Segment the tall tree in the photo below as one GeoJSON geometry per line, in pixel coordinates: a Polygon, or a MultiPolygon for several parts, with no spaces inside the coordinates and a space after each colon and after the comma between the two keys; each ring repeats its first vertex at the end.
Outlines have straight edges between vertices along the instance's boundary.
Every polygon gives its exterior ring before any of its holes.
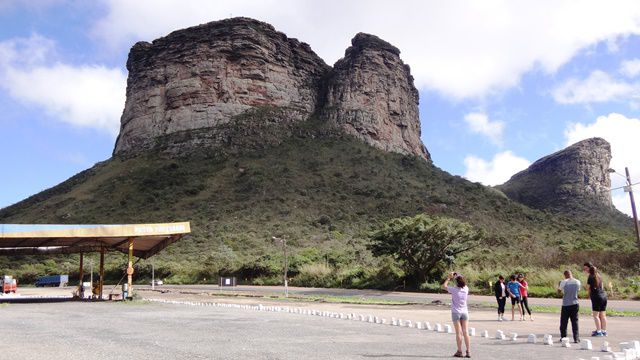
{"type": "Polygon", "coordinates": [[[455,219],[442,217],[430,217],[422,213],[413,217],[408,217],[392,219],[380,229],[371,235],[371,242],[369,246],[375,256],[381,256],[390,255],[400,262],[407,274],[412,274],[419,283],[424,283],[435,269],[441,265],[449,265],[453,263],[456,256],[478,245],[484,237],[484,231],[476,229],[470,225],[455,219]]]}

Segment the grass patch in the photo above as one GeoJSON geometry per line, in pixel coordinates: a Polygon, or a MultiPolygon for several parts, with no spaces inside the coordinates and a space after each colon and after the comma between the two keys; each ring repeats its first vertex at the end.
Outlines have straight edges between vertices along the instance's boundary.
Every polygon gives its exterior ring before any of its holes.
{"type": "MultiPolygon", "coordinates": [[[[547,306],[535,305],[530,307],[533,313],[549,313],[560,314],[561,310],[561,306],[547,306]]],[[[640,317],[640,311],[631,311],[623,310],[621,311],[613,309],[607,309],[607,316],[622,317],[640,317]]],[[[579,311],[579,315],[590,316],[592,313],[590,308],[586,307],[581,307],[579,311]]]]}
{"type": "Polygon", "coordinates": [[[415,303],[406,301],[390,300],[370,298],[353,296],[305,296],[299,298],[305,301],[323,302],[330,303],[362,304],[367,305],[410,305],[415,303]]]}

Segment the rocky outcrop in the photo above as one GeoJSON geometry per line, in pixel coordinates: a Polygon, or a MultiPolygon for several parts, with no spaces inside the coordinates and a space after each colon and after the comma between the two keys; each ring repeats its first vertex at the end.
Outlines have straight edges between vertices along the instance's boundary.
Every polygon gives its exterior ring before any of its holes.
{"type": "Polygon", "coordinates": [[[428,159],[429,155],[420,139],[420,124],[418,112],[419,94],[414,85],[409,66],[404,64],[400,58],[400,52],[397,48],[373,35],[359,33],[352,40],[352,46],[347,49],[343,58],[336,62],[328,82],[327,91],[327,98],[323,112],[323,116],[349,133],[376,147],[389,151],[418,155],[428,159]]]}
{"type": "Polygon", "coordinates": [[[584,212],[593,209],[612,209],[610,190],[610,177],[608,171],[611,158],[611,148],[609,143],[601,138],[591,138],[574,144],[565,149],[540,159],[533,164],[527,169],[518,173],[503,185],[498,186],[509,198],[534,208],[547,209],[568,213],[584,212]]]}
{"type": "Polygon", "coordinates": [[[311,49],[308,45],[277,31],[269,24],[246,18],[234,18],[176,31],[151,43],[139,42],[131,49],[127,63],[129,74],[125,107],[121,120],[121,130],[115,146],[114,154],[140,151],[154,146],[156,139],[170,134],[193,130],[210,129],[209,139],[220,138],[214,134],[220,126],[251,109],[259,107],[278,107],[291,110],[283,114],[282,121],[299,121],[308,117],[315,111],[320,99],[321,80],[330,69],[311,49]]]}
{"type": "Polygon", "coordinates": [[[273,144],[292,134],[292,127],[312,118],[384,150],[430,158],[420,139],[420,124],[418,116],[418,94],[408,67],[400,59],[398,49],[374,36],[365,34],[356,35],[344,58],[338,61],[333,69],[315,54],[308,45],[275,30],[271,25],[249,18],[233,18],[176,31],[151,43],[139,42],[131,49],[127,63],[129,74],[125,107],[121,120],[121,130],[115,145],[114,154],[134,154],[161,146],[180,152],[194,146],[217,146],[265,143],[273,144]]]}

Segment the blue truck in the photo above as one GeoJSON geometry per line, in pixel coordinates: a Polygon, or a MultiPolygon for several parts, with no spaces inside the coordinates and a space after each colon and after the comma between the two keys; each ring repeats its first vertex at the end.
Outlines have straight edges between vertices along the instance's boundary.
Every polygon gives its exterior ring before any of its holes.
{"type": "Polygon", "coordinates": [[[35,282],[35,286],[38,287],[46,287],[44,286],[53,287],[59,287],[66,286],[68,282],[68,275],[52,275],[50,276],[45,276],[40,278],[35,282]]]}

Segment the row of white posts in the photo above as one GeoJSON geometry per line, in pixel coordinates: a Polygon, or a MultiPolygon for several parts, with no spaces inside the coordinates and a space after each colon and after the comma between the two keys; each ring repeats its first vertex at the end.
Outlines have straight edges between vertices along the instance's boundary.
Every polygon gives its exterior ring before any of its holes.
{"type": "MultiPolygon", "coordinates": [[[[294,307],[282,306],[271,306],[221,303],[211,302],[197,302],[155,299],[146,299],[149,301],[169,304],[199,306],[207,306],[269,312],[287,313],[356,321],[393,326],[404,327],[450,334],[454,333],[452,326],[447,324],[424,322],[399,319],[393,317],[389,320],[369,314],[341,313],[294,307]]],[[[640,359],[640,341],[623,342],[619,344],[621,351],[613,352],[609,343],[605,341],[602,345],[600,351],[606,353],[603,357],[593,356],[589,360],[633,360],[640,359]]],[[[505,334],[502,330],[496,330],[495,339],[500,340],[518,341],[518,333],[505,334]]],[[[593,350],[592,340],[582,339],[579,345],[582,350],[593,350]]],[[[543,345],[554,346],[554,341],[552,335],[547,334],[540,340],[543,345]]],[[[528,334],[527,343],[535,344],[540,343],[535,334],[528,334]]],[[[571,348],[571,341],[567,338],[561,338],[560,345],[565,348],[571,348]]],[[[468,328],[469,336],[476,336],[476,328],[468,328]]],[[[479,335],[484,338],[489,338],[489,332],[485,330],[479,335]]]]}

